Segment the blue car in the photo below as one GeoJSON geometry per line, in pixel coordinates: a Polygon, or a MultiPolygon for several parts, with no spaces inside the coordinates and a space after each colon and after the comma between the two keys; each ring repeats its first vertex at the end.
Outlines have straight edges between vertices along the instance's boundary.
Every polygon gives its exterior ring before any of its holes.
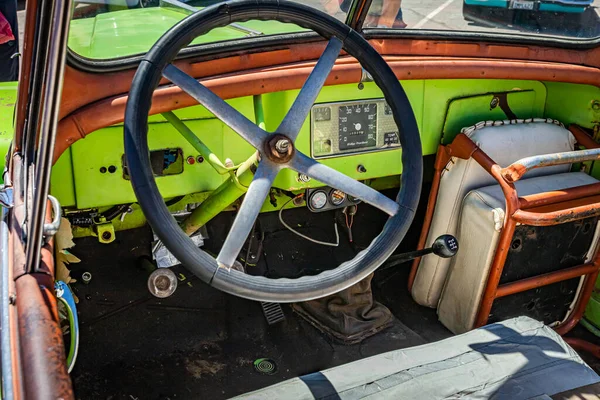
{"type": "Polygon", "coordinates": [[[583,14],[586,10],[593,2],[593,0],[463,0],[463,14],[466,20],[470,20],[486,11],[493,13],[496,12],[503,13],[513,11],[535,11],[561,13],[567,13],[575,16],[583,14]]]}

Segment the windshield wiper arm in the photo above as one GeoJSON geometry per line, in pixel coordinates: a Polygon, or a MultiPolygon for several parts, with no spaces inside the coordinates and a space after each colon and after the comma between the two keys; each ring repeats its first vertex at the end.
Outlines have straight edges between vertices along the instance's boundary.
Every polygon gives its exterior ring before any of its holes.
{"type": "MultiPolygon", "coordinates": [[[[186,15],[190,15],[200,10],[189,5],[178,0],[160,0],[160,7],[170,8],[176,11],[182,12],[186,14],[186,15]]],[[[241,25],[236,23],[231,23],[228,27],[242,32],[246,34],[246,36],[259,36],[264,34],[263,32],[252,29],[241,25]]]]}

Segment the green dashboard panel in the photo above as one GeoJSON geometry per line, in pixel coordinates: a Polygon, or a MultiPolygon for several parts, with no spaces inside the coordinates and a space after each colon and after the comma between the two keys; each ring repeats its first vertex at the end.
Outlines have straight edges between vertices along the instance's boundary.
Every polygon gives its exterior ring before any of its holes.
{"type": "MultiPolygon", "coordinates": [[[[543,116],[547,97],[545,84],[533,81],[482,80],[416,80],[402,82],[413,108],[421,135],[424,155],[435,154],[443,133],[456,135],[462,127],[481,120],[507,118],[499,108],[490,108],[490,100],[498,93],[507,93],[511,109],[518,117],[543,116]]],[[[123,126],[119,125],[102,129],[77,142],[60,159],[53,172],[52,191],[65,206],[75,206],[80,209],[136,202],[129,180],[124,179],[123,162],[123,126]]],[[[174,112],[223,161],[228,158],[237,165],[255,152],[244,140],[199,105],[174,112]]],[[[356,179],[365,180],[402,174],[401,149],[397,149],[324,158],[319,161],[356,179]]],[[[193,193],[214,191],[226,178],[216,173],[207,162],[189,164],[183,161],[183,172],[174,175],[157,177],[156,180],[163,196],[167,198],[193,193]]],[[[162,116],[152,116],[149,120],[149,143],[152,150],[181,149],[185,161],[190,156],[197,158],[198,154],[162,116]]],[[[367,82],[363,85],[351,84],[325,87],[315,103],[326,103],[361,100],[382,99],[382,93],[375,84],[367,82]]],[[[298,90],[266,94],[262,96],[265,126],[270,132],[276,129],[297,95],[298,90]]],[[[299,190],[322,185],[314,180],[307,182],[299,180],[296,171],[284,170],[277,177],[274,186],[285,190],[299,190]]],[[[254,122],[254,102],[252,96],[227,101],[254,122]]],[[[298,137],[296,145],[299,151],[310,154],[311,136],[309,119],[307,119],[298,137]]]]}
{"type": "MultiPolygon", "coordinates": [[[[13,135],[13,127],[14,113],[17,95],[17,82],[0,82],[0,160],[0,164],[4,166],[4,158],[10,146],[13,135]]],[[[0,175],[0,182],[3,179],[0,175]]]]}
{"type": "MultiPolygon", "coordinates": [[[[77,208],[84,208],[136,202],[129,180],[124,178],[124,159],[123,126],[113,126],[95,132],[71,146],[77,208]]],[[[181,149],[183,153],[183,172],[179,174],[157,177],[156,180],[160,191],[165,198],[173,197],[190,193],[213,191],[226,178],[216,173],[207,162],[197,163],[198,152],[168,123],[158,116],[154,116],[149,125],[149,146],[151,150],[168,149],[181,149]],[[189,157],[195,159],[193,164],[184,161],[189,157]]],[[[198,135],[214,153],[222,159],[229,158],[236,164],[243,162],[252,154],[252,148],[234,132],[215,118],[206,118],[207,114],[194,106],[200,119],[187,119],[192,110],[188,109],[176,114],[183,119],[192,131],[198,135]]],[[[241,98],[228,102],[247,117],[253,120],[253,98],[241,98]]]]}

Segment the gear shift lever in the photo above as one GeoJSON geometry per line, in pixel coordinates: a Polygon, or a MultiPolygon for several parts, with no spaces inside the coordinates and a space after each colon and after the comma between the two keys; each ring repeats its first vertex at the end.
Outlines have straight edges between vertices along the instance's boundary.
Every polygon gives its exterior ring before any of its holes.
{"type": "Polygon", "coordinates": [[[385,266],[379,270],[384,270],[390,268],[419,257],[429,254],[434,254],[443,258],[449,258],[454,256],[458,251],[459,247],[457,239],[453,236],[448,234],[445,234],[438,237],[433,243],[431,247],[423,249],[391,256],[385,266]]]}

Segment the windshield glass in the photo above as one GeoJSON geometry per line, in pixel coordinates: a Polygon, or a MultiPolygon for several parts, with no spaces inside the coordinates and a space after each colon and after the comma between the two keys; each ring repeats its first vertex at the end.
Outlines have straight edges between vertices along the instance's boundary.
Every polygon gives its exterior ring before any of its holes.
{"type": "Polygon", "coordinates": [[[463,32],[478,32],[558,37],[588,39],[598,37],[600,33],[599,12],[600,0],[444,0],[373,0],[364,24],[365,28],[379,28],[450,31],[463,32]]]}
{"type": "MultiPolygon", "coordinates": [[[[92,59],[113,59],[145,53],[169,29],[178,22],[198,9],[220,3],[225,1],[205,0],[88,0],[76,3],[69,33],[69,48],[80,56],[92,59]]],[[[280,23],[276,21],[249,21],[241,23],[232,24],[228,27],[215,29],[207,34],[196,38],[191,45],[280,34],[307,31],[303,28],[292,24],[280,23]]],[[[297,2],[305,4],[325,12],[342,21],[346,19],[347,6],[336,0],[303,0],[297,2]]]]}

